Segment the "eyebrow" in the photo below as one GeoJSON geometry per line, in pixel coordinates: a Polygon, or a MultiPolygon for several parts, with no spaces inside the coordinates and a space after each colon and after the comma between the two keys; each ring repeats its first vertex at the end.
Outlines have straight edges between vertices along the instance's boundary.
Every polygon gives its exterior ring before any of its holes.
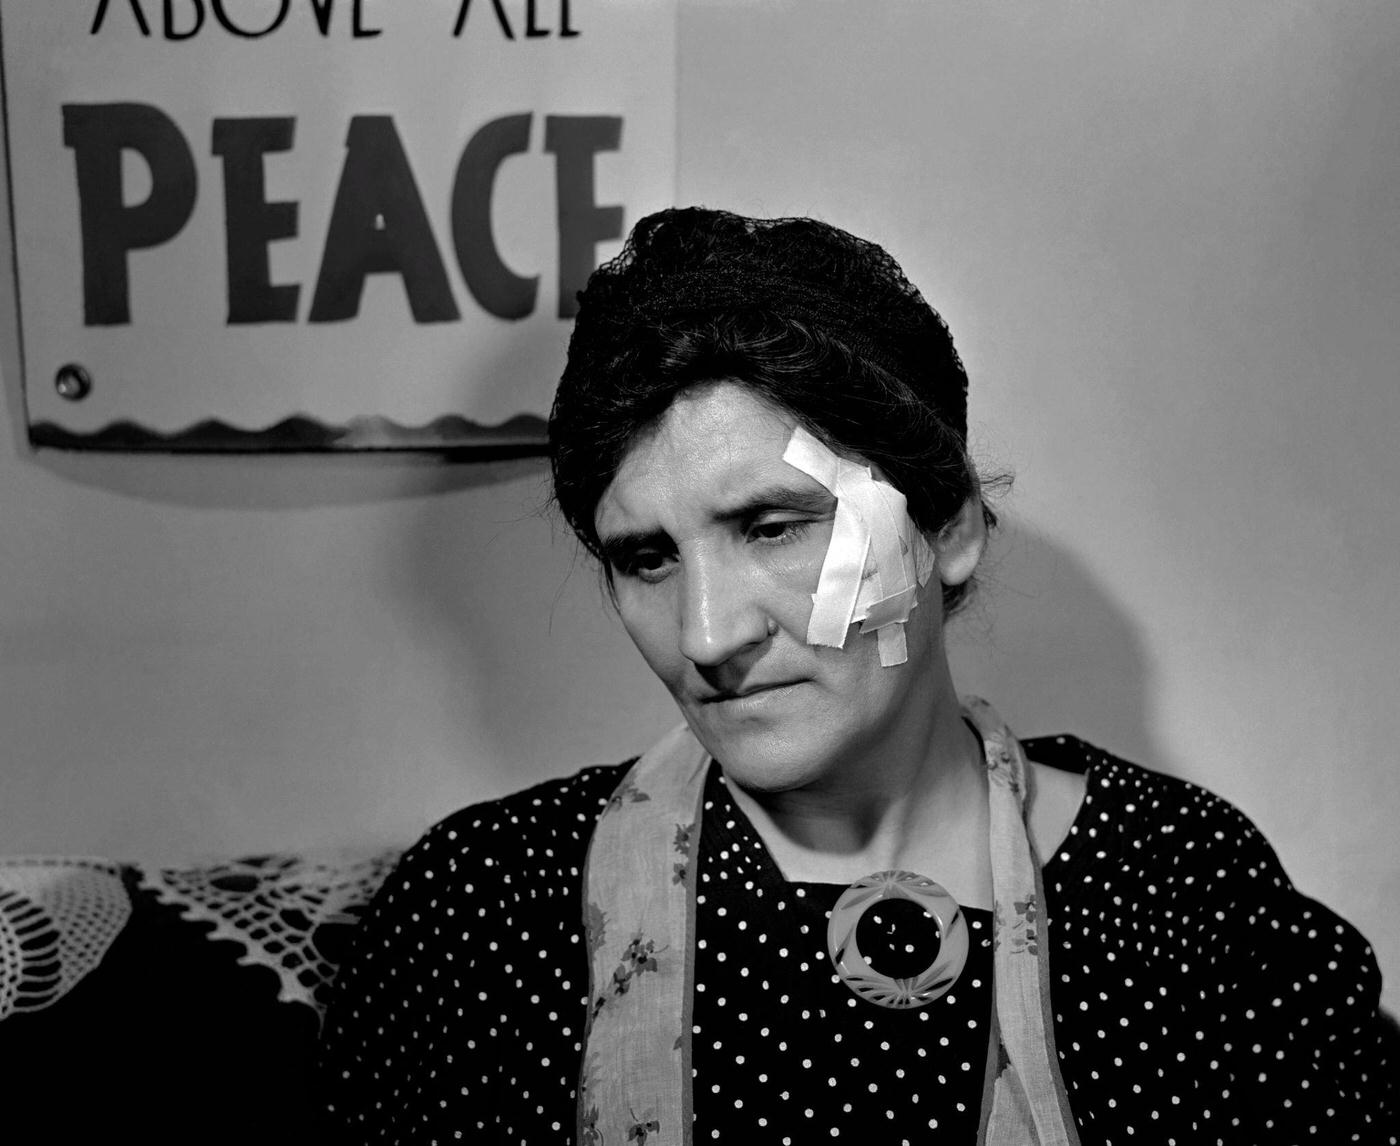
{"type": "MultiPolygon", "coordinates": [[[[768,511],[785,511],[822,515],[834,512],[836,497],[825,489],[804,489],[782,484],[774,484],[752,492],[740,502],[718,510],[711,516],[714,522],[729,523],[750,520],[768,511]]],[[[616,565],[629,555],[648,548],[658,548],[667,545],[670,539],[664,530],[639,529],[615,532],[599,537],[601,556],[609,565],[616,565]]]]}
{"type": "Polygon", "coordinates": [[[760,489],[748,495],[742,502],[720,511],[714,515],[714,520],[726,522],[753,518],[766,511],[777,510],[823,514],[833,511],[836,499],[833,494],[823,488],[814,489],[800,488],[782,484],[774,484],[760,489]]]}

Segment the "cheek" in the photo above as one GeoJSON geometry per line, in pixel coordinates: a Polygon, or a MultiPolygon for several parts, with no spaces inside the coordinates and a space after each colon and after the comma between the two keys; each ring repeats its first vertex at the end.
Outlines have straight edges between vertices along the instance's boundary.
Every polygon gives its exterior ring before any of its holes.
{"type": "Polygon", "coordinates": [[[782,627],[805,644],[807,631],[814,605],[813,596],[817,589],[826,552],[826,546],[824,541],[820,546],[802,547],[804,551],[770,562],[765,571],[760,591],[770,612],[782,627]]]}
{"type": "Polygon", "coordinates": [[[819,654],[827,654],[833,672],[843,680],[842,692],[861,708],[875,706],[893,682],[888,674],[896,670],[882,668],[879,661],[877,636],[873,633],[861,634],[854,624],[849,632],[843,649],[818,648],[819,654]]]}
{"type": "Polygon", "coordinates": [[[655,674],[664,681],[669,681],[680,658],[678,635],[673,619],[674,614],[660,593],[644,594],[619,592],[617,596],[618,613],[625,630],[642,657],[655,674]]]}

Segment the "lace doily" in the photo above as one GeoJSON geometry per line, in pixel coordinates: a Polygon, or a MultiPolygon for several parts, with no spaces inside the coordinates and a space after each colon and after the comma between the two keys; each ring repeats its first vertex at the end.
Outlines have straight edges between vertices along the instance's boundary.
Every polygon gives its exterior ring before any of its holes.
{"type": "Polygon", "coordinates": [[[296,855],[273,855],[187,869],[142,869],[140,885],[179,910],[185,919],[214,924],[210,939],[234,940],[244,948],[239,964],[268,966],[280,976],[279,1000],[305,1003],[323,1014],[326,988],[333,981],[339,961],[317,947],[316,930],[324,924],[353,923],[397,862],[402,851],[396,848],[351,861],[318,860],[296,855]]]}
{"type": "Polygon", "coordinates": [[[9,857],[0,859],[0,1021],[15,1012],[40,1010],[55,1003],[99,964],[131,915],[132,905],[122,881],[120,865],[102,859],[78,857],[9,857]]]}

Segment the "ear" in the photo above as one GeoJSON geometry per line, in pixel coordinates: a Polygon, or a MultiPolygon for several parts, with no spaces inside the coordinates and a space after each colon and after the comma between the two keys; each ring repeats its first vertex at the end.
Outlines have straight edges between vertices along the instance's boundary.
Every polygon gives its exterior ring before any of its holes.
{"type": "Polygon", "coordinates": [[[950,586],[963,584],[971,577],[981,559],[987,543],[987,531],[980,498],[974,496],[967,499],[956,516],[942,527],[932,543],[938,575],[942,584],[950,586]]]}

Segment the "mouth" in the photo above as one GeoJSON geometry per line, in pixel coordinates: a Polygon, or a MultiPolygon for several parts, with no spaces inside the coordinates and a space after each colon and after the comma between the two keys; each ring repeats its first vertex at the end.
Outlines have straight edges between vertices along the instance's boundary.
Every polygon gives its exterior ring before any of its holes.
{"type": "Polygon", "coordinates": [[[742,700],[790,688],[802,683],[799,679],[745,685],[739,688],[720,691],[702,699],[702,704],[713,704],[730,701],[742,700]]]}

